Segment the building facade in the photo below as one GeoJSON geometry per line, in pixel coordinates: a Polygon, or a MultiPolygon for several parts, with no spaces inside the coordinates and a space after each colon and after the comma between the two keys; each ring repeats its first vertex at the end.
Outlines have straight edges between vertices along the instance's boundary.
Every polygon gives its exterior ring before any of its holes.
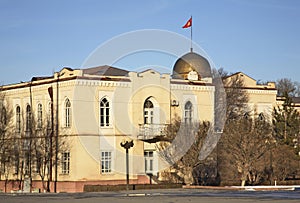
{"type": "MultiPolygon", "coordinates": [[[[51,172],[44,180],[51,179],[51,192],[56,181],[56,192],[77,192],[82,191],[85,184],[126,184],[126,165],[125,150],[120,144],[133,139],[134,146],[129,151],[129,161],[130,183],[149,183],[149,175],[158,176],[166,164],[158,154],[155,146],[156,138],[164,136],[166,126],[177,118],[184,122],[214,121],[215,90],[211,68],[208,61],[203,57],[195,53],[191,52],[178,59],[175,63],[172,74],[163,74],[151,69],[140,72],[133,72],[109,66],[102,66],[84,69],[77,69],[65,68],[49,77],[35,77],[28,82],[2,86],[2,91],[5,96],[5,102],[11,108],[12,116],[11,129],[13,136],[23,140],[34,140],[39,129],[45,129],[44,139],[52,139],[53,145],[51,165],[45,168],[51,172]],[[54,148],[55,144],[59,148],[54,148]]],[[[32,189],[37,188],[42,189],[40,169],[34,170],[34,166],[39,166],[39,158],[24,155],[10,170],[8,175],[1,174],[2,179],[1,186],[4,191],[5,179],[11,181],[6,184],[7,191],[19,189],[17,182],[26,175],[32,179],[32,189]]],[[[244,78],[245,86],[249,95],[250,106],[256,109],[258,113],[270,114],[272,109],[276,104],[276,90],[274,84],[258,85],[256,81],[243,73],[236,74],[244,78]]],[[[26,148],[29,144],[24,143],[21,148],[25,147],[27,152],[31,153],[33,149],[26,148]]]]}

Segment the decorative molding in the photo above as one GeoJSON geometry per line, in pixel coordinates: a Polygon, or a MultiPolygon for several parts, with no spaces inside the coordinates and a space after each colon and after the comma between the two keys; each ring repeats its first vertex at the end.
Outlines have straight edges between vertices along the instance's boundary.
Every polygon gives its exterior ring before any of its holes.
{"type": "Polygon", "coordinates": [[[215,91],[215,87],[213,86],[195,86],[191,85],[175,84],[171,84],[171,90],[180,90],[195,91],[206,91],[213,92],[215,91]]]}
{"type": "Polygon", "coordinates": [[[271,95],[269,94],[277,95],[277,90],[266,90],[252,89],[246,89],[246,92],[250,94],[266,94],[271,95]]]}
{"type": "Polygon", "coordinates": [[[131,86],[131,84],[130,82],[114,81],[107,81],[91,80],[77,79],[75,85],[82,86],[93,86],[110,87],[121,87],[126,88],[131,86]]]}

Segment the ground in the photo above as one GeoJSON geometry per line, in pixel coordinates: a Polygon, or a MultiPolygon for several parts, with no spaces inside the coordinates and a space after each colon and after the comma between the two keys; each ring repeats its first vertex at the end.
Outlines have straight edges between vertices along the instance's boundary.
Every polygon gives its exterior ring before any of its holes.
{"type": "Polygon", "coordinates": [[[285,191],[267,192],[259,191],[261,192],[249,191],[225,191],[209,190],[187,189],[171,189],[167,190],[155,190],[133,191],[128,192],[124,191],[120,192],[110,192],[88,193],[71,193],[49,194],[0,194],[0,203],[38,203],[42,202],[49,203],[103,203],[111,202],[118,203],[156,203],[160,202],[165,203],[186,203],[184,202],[193,203],[240,203],[238,202],[247,203],[253,202],[276,203],[299,202],[300,196],[300,191],[285,191]]]}

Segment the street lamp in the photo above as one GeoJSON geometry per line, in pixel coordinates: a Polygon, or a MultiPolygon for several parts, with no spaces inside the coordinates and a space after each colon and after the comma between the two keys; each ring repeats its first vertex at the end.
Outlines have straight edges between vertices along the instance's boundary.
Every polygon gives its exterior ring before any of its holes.
{"type": "Polygon", "coordinates": [[[126,150],[126,190],[129,190],[129,159],[128,150],[132,147],[134,146],[133,140],[129,141],[124,141],[120,143],[121,147],[125,148],[126,150]]]}

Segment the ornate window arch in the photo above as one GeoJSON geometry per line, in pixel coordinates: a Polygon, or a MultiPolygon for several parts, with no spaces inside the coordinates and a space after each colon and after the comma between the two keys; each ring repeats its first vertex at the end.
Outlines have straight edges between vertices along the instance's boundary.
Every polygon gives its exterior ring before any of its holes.
{"type": "Polygon", "coordinates": [[[16,107],[16,133],[20,133],[21,131],[21,109],[19,105],[16,107]]]}
{"type": "Polygon", "coordinates": [[[37,107],[37,129],[41,129],[42,127],[42,120],[43,112],[42,105],[40,102],[37,107]]]}
{"type": "Polygon", "coordinates": [[[105,97],[100,100],[100,127],[105,127],[110,126],[110,107],[111,109],[110,103],[107,97],[105,97]]]}
{"type": "Polygon", "coordinates": [[[265,116],[263,112],[261,112],[260,114],[259,112],[258,119],[261,121],[265,121],[265,116]]]}
{"type": "Polygon", "coordinates": [[[152,102],[152,100],[151,102],[149,98],[145,100],[144,105],[144,124],[153,124],[154,122],[154,106],[152,102]]]}
{"type": "Polygon", "coordinates": [[[191,124],[192,122],[193,116],[192,118],[193,104],[189,101],[188,100],[185,104],[184,109],[184,122],[187,124],[191,124]]]}
{"type": "Polygon", "coordinates": [[[71,127],[71,103],[69,99],[67,98],[65,99],[64,108],[64,118],[65,124],[64,122],[64,127],[68,128],[71,127]]]}

